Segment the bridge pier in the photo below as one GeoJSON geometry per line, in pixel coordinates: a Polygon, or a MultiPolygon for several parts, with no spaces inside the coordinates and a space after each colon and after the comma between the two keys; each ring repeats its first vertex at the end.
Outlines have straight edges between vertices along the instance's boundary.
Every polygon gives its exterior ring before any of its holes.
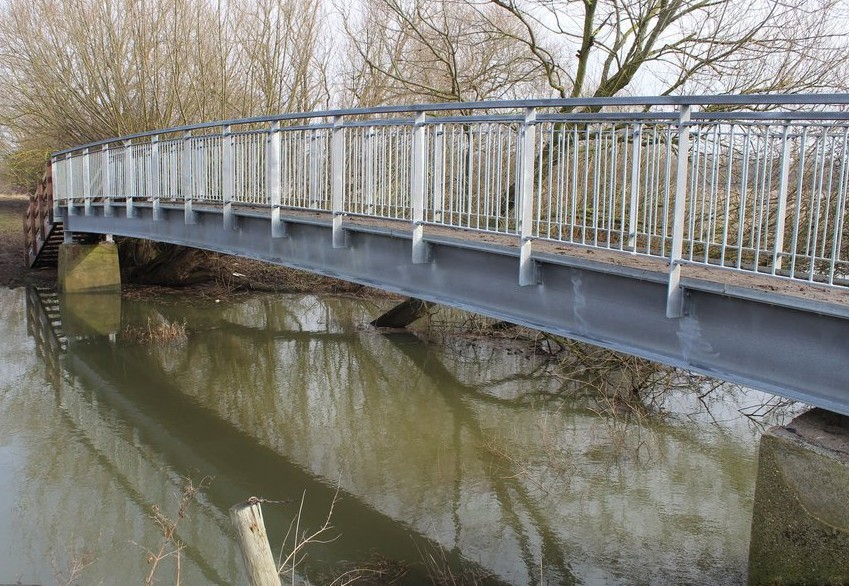
{"type": "Polygon", "coordinates": [[[771,428],[761,437],[749,556],[749,584],[849,584],[849,417],[818,409],[813,409],[795,418],[788,426],[771,428]]]}
{"type": "Polygon", "coordinates": [[[58,258],[58,284],[60,292],[69,293],[96,292],[119,292],[121,288],[120,270],[117,246],[114,242],[101,242],[94,244],[65,243],[60,246],[58,258]]]}

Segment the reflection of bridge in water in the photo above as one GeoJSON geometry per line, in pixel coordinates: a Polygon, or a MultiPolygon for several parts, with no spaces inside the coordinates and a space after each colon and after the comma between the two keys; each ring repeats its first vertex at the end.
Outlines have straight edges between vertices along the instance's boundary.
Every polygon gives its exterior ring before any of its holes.
{"type": "MultiPolygon", "coordinates": [[[[33,290],[27,295],[28,313],[41,327],[31,328],[38,354],[45,363],[45,376],[54,387],[63,417],[71,425],[129,498],[144,511],[158,505],[166,515],[183,485],[183,475],[197,473],[212,479],[187,521],[182,522],[178,537],[187,545],[183,555],[195,564],[203,583],[231,584],[242,580],[241,559],[227,513],[228,507],[255,494],[294,500],[294,505],[266,505],[265,518],[273,544],[282,544],[302,493],[309,502],[323,505],[304,508],[299,526],[318,528],[333,500],[336,478],[317,476],[188,397],[155,356],[122,352],[113,339],[102,335],[80,336],[69,342],[62,333],[59,316],[44,314],[51,301],[33,290]]],[[[475,567],[469,562],[460,562],[458,550],[441,551],[441,545],[388,517],[342,490],[341,500],[334,505],[332,544],[316,544],[310,548],[310,558],[337,560],[369,560],[370,553],[379,551],[388,558],[415,563],[426,552],[442,552],[447,566],[462,571],[462,566],[475,567]]],[[[270,340],[307,341],[340,335],[283,331],[270,333],[270,340]]],[[[126,519],[100,520],[111,528],[125,528],[126,519]]],[[[414,581],[424,578],[415,566],[408,576],[414,581]]],[[[269,329],[247,328],[262,337],[269,336],[269,329]]],[[[120,537],[125,542],[135,537],[128,534],[120,537]]]]}
{"type": "MultiPolygon", "coordinates": [[[[165,305],[153,309],[124,300],[124,324],[142,324],[157,313],[173,321],[188,318],[190,335],[184,346],[136,347],[102,337],[72,340],[62,362],[64,384],[58,396],[63,413],[139,507],[171,502],[181,475],[192,469],[215,478],[182,536],[205,582],[226,583],[238,559],[228,536],[225,510],[252,493],[272,499],[298,497],[304,489],[309,501],[329,504],[339,474],[344,494],[332,517],[341,538],[309,554],[314,560],[364,559],[375,549],[390,558],[418,561],[422,551],[445,551],[451,564],[462,554],[512,583],[540,583],[540,566],[547,584],[573,582],[573,559],[614,558],[622,577],[653,571],[668,576],[674,570],[660,562],[652,569],[629,567],[666,548],[691,550],[694,558],[735,554],[700,551],[701,541],[669,544],[661,533],[648,545],[643,532],[659,509],[677,516],[697,534],[718,526],[725,532],[747,517],[731,487],[748,464],[729,457],[723,441],[699,443],[670,433],[660,467],[673,478],[694,466],[713,471],[714,486],[691,489],[705,493],[695,510],[681,503],[670,513],[666,493],[653,494],[641,514],[623,504],[633,497],[627,485],[611,493],[605,482],[619,474],[617,466],[598,469],[598,459],[578,465],[554,480],[557,497],[547,498],[536,480],[543,466],[496,456],[486,445],[504,440],[505,420],[524,446],[538,442],[539,421],[522,396],[505,388],[518,378],[529,392],[539,391],[524,358],[495,353],[458,365],[409,336],[349,335],[363,321],[333,300],[259,297],[239,304],[217,304],[202,310],[165,305]],[[730,519],[701,518],[707,503],[730,519]],[[613,542],[620,552],[608,551],[613,542]]],[[[555,437],[578,426],[576,452],[591,451],[598,419],[590,413],[563,411],[549,431],[555,437]]],[[[293,508],[267,506],[266,517],[273,543],[281,542],[293,508]]],[[[322,505],[303,518],[307,526],[321,524],[322,505]]]]}
{"type": "Polygon", "coordinates": [[[53,156],[55,218],[63,218],[65,232],[125,235],[216,250],[292,266],[470,310],[663,362],[849,414],[847,275],[849,271],[849,238],[844,237],[847,208],[849,121],[845,112],[827,110],[847,104],[849,96],[739,96],[640,98],[429,105],[287,115],[155,131],[75,148],[53,156]],[[794,111],[750,111],[786,107],[794,111]],[[609,107],[616,112],[585,113],[609,107]]]}

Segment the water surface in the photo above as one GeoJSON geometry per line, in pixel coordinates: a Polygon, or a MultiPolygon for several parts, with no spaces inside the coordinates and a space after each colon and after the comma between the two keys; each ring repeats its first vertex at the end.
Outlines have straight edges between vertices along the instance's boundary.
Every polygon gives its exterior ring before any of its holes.
{"type": "MultiPolygon", "coordinates": [[[[83,584],[142,583],[149,570],[147,550],[158,552],[162,537],[151,517],[152,506],[173,517],[185,478],[209,481],[177,532],[184,544],[179,571],[185,584],[246,583],[230,529],[227,508],[253,495],[280,502],[263,506],[273,549],[279,550],[304,500],[297,531],[310,533],[322,525],[338,491],[326,543],[312,544],[295,578],[323,584],[347,562],[356,565],[397,560],[409,568],[406,583],[430,583],[427,576],[448,568],[497,583],[540,584],[744,583],[759,429],[738,411],[767,399],[759,393],[720,388],[700,402],[692,395],[671,395],[664,400],[665,415],[651,415],[630,424],[604,413],[596,391],[571,383],[568,394],[547,360],[506,344],[465,338],[438,345],[406,333],[381,334],[363,326],[381,310],[371,301],[309,296],[258,296],[230,301],[182,298],[121,302],[121,331],[138,331],[164,320],[187,325],[185,341],[144,343],[118,334],[57,338],[39,334],[25,289],[0,290],[0,583],[51,583],[76,560],[91,561],[77,580],[83,584]]],[[[167,558],[156,573],[161,583],[172,583],[175,565],[167,558]]]]}

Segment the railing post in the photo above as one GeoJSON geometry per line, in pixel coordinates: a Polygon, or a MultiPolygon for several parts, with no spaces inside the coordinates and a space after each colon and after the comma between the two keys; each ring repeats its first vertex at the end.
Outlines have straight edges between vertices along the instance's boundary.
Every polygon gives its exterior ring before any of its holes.
{"type": "MultiPolygon", "coordinates": [[[[61,217],[60,200],[56,194],[56,190],[53,188],[52,207],[52,221],[55,222],[61,217]]],[[[54,170],[58,170],[59,166],[58,161],[55,157],[51,157],[51,181],[53,181],[54,174],[54,170]]]]}
{"type": "Polygon", "coordinates": [[[193,177],[192,170],[193,163],[192,148],[192,136],[191,132],[186,132],[183,137],[182,186],[182,194],[184,201],[184,220],[185,224],[194,224],[196,220],[193,208],[193,190],[192,181],[193,177]]]}
{"type": "Polygon", "coordinates": [[[65,184],[66,212],[68,216],[76,215],[74,203],[73,176],[73,159],[71,153],[67,153],[65,159],[65,184]]]}
{"type": "Polygon", "coordinates": [[[345,233],[342,226],[344,211],[344,185],[345,155],[345,142],[343,122],[341,116],[336,116],[333,120],[331,152],[331,190],[333,222],[332,229],[332,248],[343,248],[347,246],[345,233]]]}
{"type": "Polygon", "coordinates": [[[642,124],[634,123],[632,133],[632,149],[631,172],[630,206],[628,219],[627,246],[633,253],[636,253],[637,247],[637,237],[638,233],[637,226],[639,205],[640,189],[641,153],[641,146],[642,124]]]}
{"type": "Polygon", "coordinates": [[[266,178],[271,208],[271,230],[272,238],[287,237],[286,223],[282,221],[282,186],[281,163],[281,138],[279,122],[275,121],[271,124],[266,141],[266,178]]]}
{"type": "Polygon", "coordinates": [[[689,165],[691,105],[680,106],[678,126],[678,152],[674,198],[672,238],[669,266],[666,314],[667,318],[678,318],[684,316],[684,295],[680,285],[680,277],[682,257],[689,165]]]}
{"type": "Polygon", "coordinates": [[[413,128],[413,134],[411,170],[411,183],[412,233],[412,263],[417,264],[426,263],[430,260],[428,246],[423,237],[424,219],[425,187],[426,135],[425,130],[426,112],[420,112],[416,117],[413,128]]]}
{"type": "Polygon", "coordinates": [[[445,167],[444,154],[444,126],[441,124],[436,126],[434,131],[433,168],[433,221],[438,223],[443,221],[445,167]]]}
{"type": "Polygon", "coordinates": [[[126,214],[127,219],[135,216],[134,204],[135,178],[135,168],[133,164],[132,149],[131,141],[125,141],[124,144],[124,178],[126,214]]]}
{"type": "Polygon", "coordinates": [[[83,181],[84,215],[87,216],[92,216],[92,189],[90,173],[91,169],[90,162],[90,152],[88,148],[83,150],[82,160],[83,174],[83,181]]]}
{"type": "Polygon", "coordinates": [[[374,214],[375,204],[375,182],[373,162],[373,153],[377,150],[374,138],[374,128],[369,128],[364,131],[364,143],[362,148],[363,178],[363,193],[365,200],[365,205],[364,212],[369,215],[374,214]]]}
{"type": "Polygon", "coordinates": [[[517,195],[517,203],[519,212],[517,229],[519,237],[520,253],[519,278],[519,286],[525,286],[534,285],[538,283],[535,264],[531,257],[532,247],[532,231],[534,196],[534,166],[536,139],[536,108],[527,108],[519,132],[518,146],[517,195]]]}
{"type": "Polygon", "coordinates": [[[232,205],[235,193],[235,176],[234,143],[230,125],[226,125],[223,129],[221,138],[222,142],[222,203],[223,225],[224,230],[232,230],[235,226],[233,215],[232,205]]]}
{"type": "Polygon", "coordinates": [[[63,231],[63,244],[73,244],[73,234],[69,229],[69,217],[76,215],[76,211],[74,205],[73,176],[73,159],[71,153],[68,153],[65,158],[65,162],[64,167],[66,172],[65,181],[66,217],[64,218],[63,231]]]}
{"type": "Polygon", "coordinates": [[[788,186],[790,163],[790,146],[788,138],[790,128],[789,124],[784,126],[782,134],[782,143],[781,166],[777,199],[775,238],[773,251],[772,266],[772,275],[782,268],[783,258],[784,236],[787,207],[787,202],[788,186]]]}
{"type": "Polygon", "coordinates": [[[147,195],[151,198],[152,204],[152,217],[153,221],[160,221],[163,219],[161,207],[160,162],[160,158],[159,137],[154,135],[151,140],[150,169],[150,187],[147,195]]]}
{"type": "Polygon", "coordinates": [[[101,153],[102,160],[101,164],[102,168],[101,180],[102,184],[102,192],[104,200],[104,217],[111,217],[114,215],[113,202],[113,196],[111,186],[111,165],[110,161],[109,144],[103,146],[101,153]]]}

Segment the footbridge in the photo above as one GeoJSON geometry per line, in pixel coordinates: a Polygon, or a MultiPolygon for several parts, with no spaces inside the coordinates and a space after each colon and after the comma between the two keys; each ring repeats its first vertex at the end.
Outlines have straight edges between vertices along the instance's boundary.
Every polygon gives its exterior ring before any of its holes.
{"type": "Polygon", "coordinates": [[[83,234],[121,235],[220,251],[302,269],[480,313],[764,390],[849,415],[849,238],[844,238],[849,180],[849,95],[774,95],[546,100],[423,105],[314,112],[208,123],[154,131],[81,146],[52,155],[53,191],[51,222],[61,221],[66,243],[83,234]]]}

